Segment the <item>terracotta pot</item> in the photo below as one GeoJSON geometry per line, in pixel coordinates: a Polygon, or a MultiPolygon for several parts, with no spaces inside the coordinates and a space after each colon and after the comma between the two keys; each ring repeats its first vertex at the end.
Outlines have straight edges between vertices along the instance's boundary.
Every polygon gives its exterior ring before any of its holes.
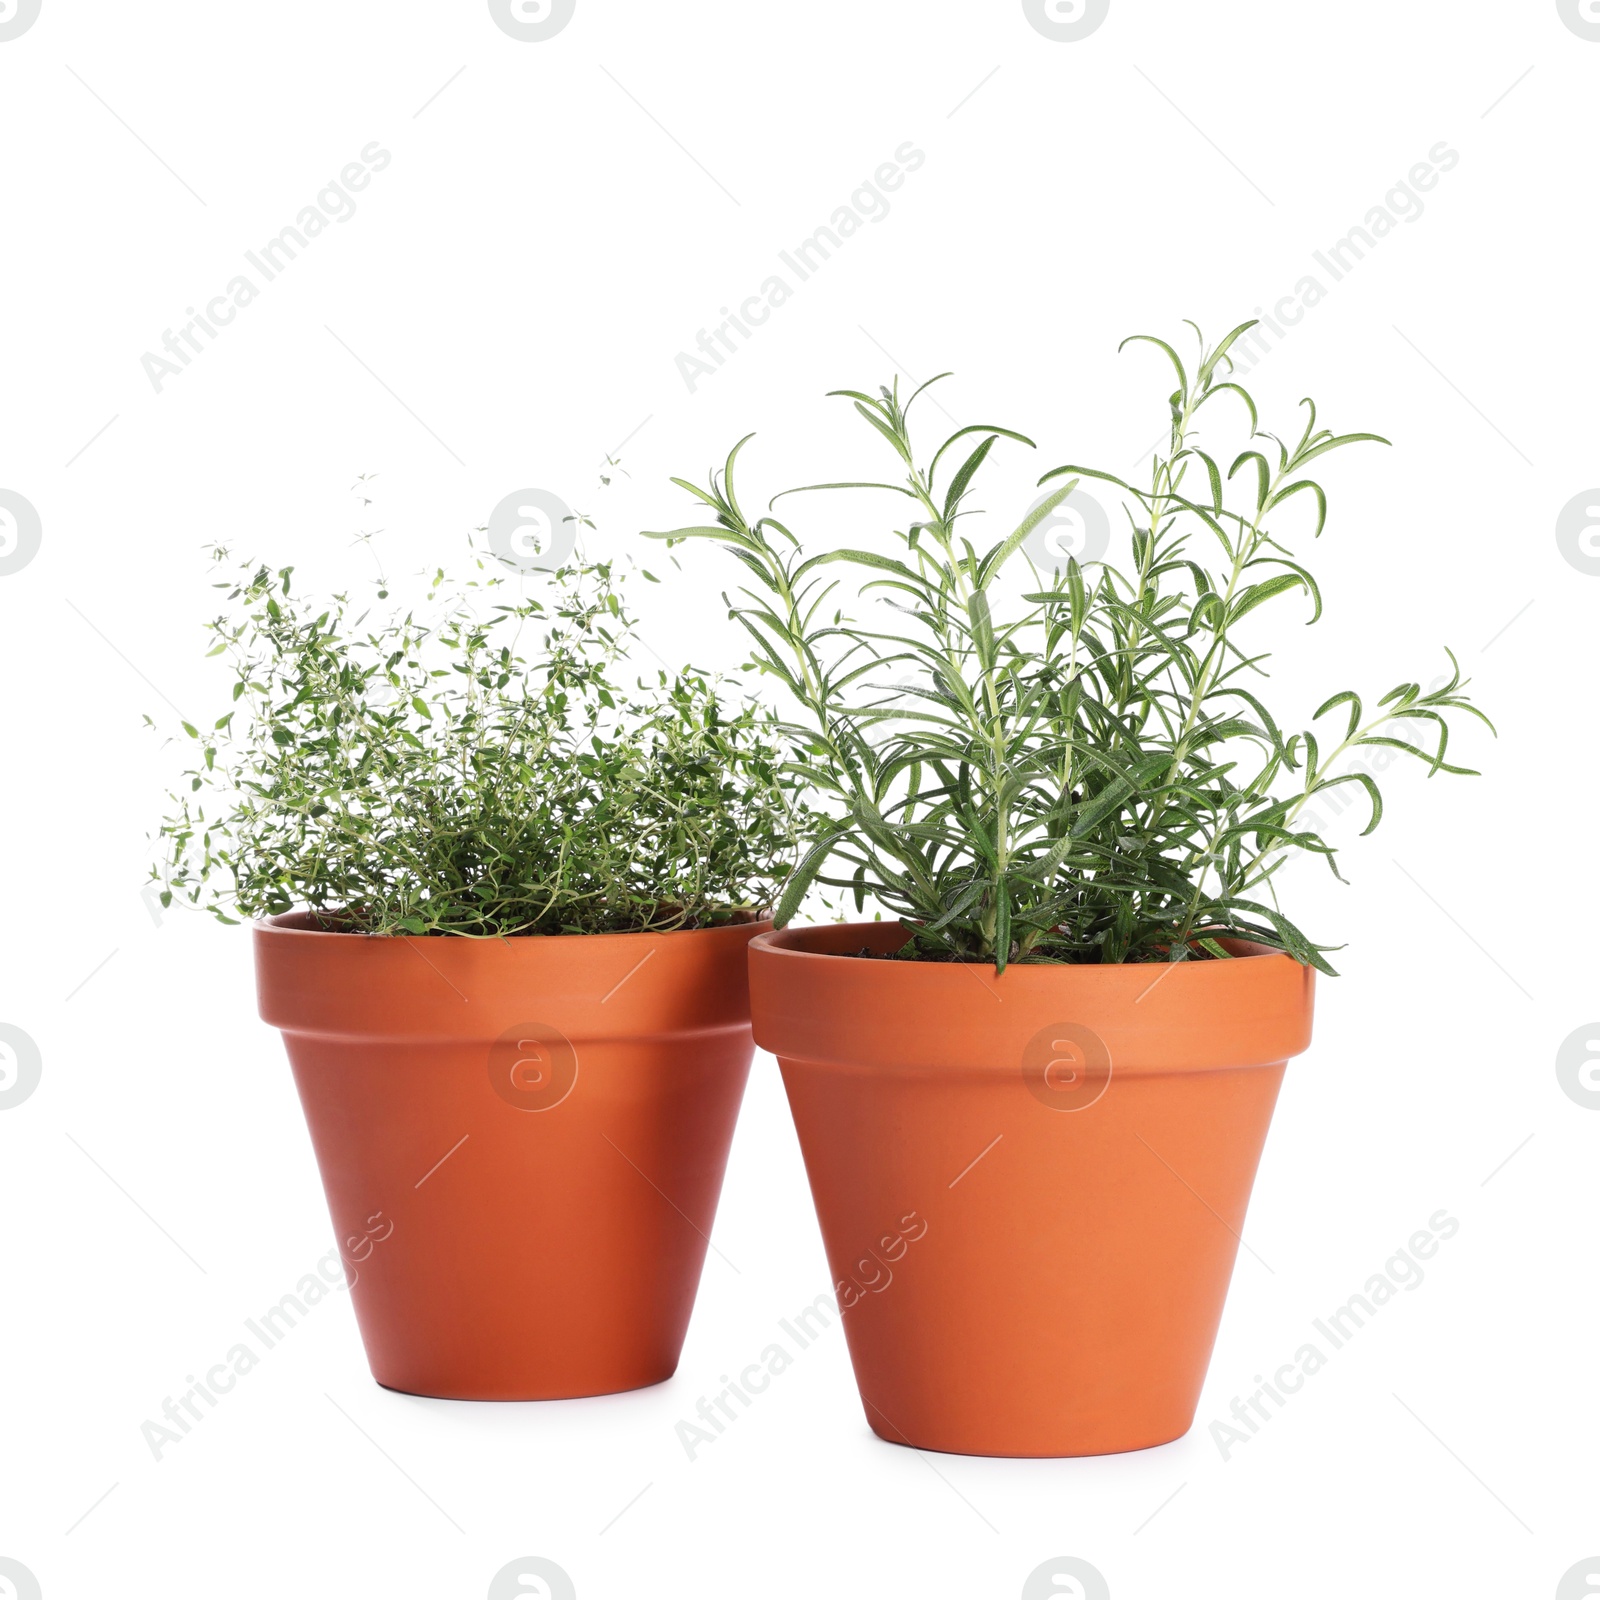
{"type": "Polygon", "coordinates": [[[284,1033],[373,1375],[381,1385],[416,1394],[465,1399],[552,1399],[615,1392],[661,1382],[675,1371],[702,1267],[752,1051],[746,970],[746,944],[765,924],[676,933],[506,939],[378,938],[316,931],[295,914],[254,929],[260,1015],[284,1033]]]}
{"type": "Polygon", "coordinates": [[[781,930],[751,944],[751,988],[756,1042],[780,1059],[868,1423],[884,1439],[941,1451],[1002,1456],[1063,1456],[1124,1451],[1166,1443],[1190,1429],[1217,1330],[1253,1180],[1285,1064],[1309,1044],[1314,973],[1286,956],[1234,942],[1239,959],[1156,966],[1014,966],[998,979],[991,967],[852,959],[847,952],[895,950],[905,938],[897,923],[781,930]]]}

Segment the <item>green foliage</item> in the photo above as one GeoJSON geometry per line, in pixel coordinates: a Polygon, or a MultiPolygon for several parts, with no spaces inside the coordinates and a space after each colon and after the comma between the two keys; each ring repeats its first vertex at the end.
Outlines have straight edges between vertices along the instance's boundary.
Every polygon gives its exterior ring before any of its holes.
{"type": "Polygon", "coordinates": [[[882,548],[805,553],[795,532],[771,514],[748,522],[734,491],[737,445],[706,490],[676,478],[710,513],[704,522],[652,538],[710,538],[730,549],[752,580],[728,603],[754,643],[753,664],[782,680],[805,719],[785,724],[795,774],[827,801],[835,820],[789,881],[777,914],[786,921],[814,881],[875,900],[908,924],[911,959],[1114,963],[1226,956],[1216,934],[1250,938],[1331,972],[1322,951],[1279,910],[1273,879],[1292,851],[1312,852],[1334,866],[1334,848],[1298,819],[1313,797],[1350,782],[1368,790],[1375,827],[1382,801],[1372,776],[1340,766],[1353,750],[1373,745],[1410,753],[1432,773],[1467,771],[1446,761],[1451,711],[1476,715],[1457,668],[1439,688],[1399,685],[1369,715],[1353,691],[1332,696],[1311,719],[1347,713],[1338,735],[1283,731],[1255,692],[1266,657],[1245,639],[1274,603],[1298,598],[1316,621],[1322,597],[1281,526],[1308,505],[1319,536],[1328,512],[1325,491],[1303,471],[1328,452],[1376,435],[1319,430],[1312,402],[1293,446],[1260,429],[1254,401],[1232,377],[1228,349],[1249,323],[1187,365],[1167,342],[1150,338],[1175,369],[1168,446],[1153,457],[1148,488],[1087,467],[1061,466],[1038,480],[1051,491],[1006,539],[980,550],[962,532],[975,479],[997,441],[1033,442],[992,424],[964,426],[945,440],[925,467],[915,450],[899,388],[840,392],[895,453],[899,481],[813,484],[809,490],[882,490],[905,512],[882,548]],[[1086,478],[1111,486],[1123,499],[1131,532],[1131,570],[1093,562],[1003,588],[1029,532],[1086,478]],[[1226,468],[1194,443],[1196,417],[1218,400],[1249,419],[1244,447],[1226,468]],[[883,601],[889,621],[869,628],[840,609],[869,596],[883,601]],[[838,594],[840,563],[859,580],[857,596],[838,594]]]}
{"type": "Polygon", "coordinates": [[[234,564],[219,548],[227,605],[208,628],[233,670],[233,708],[204,730],[182,724],[196,757],[160,831],[171,853],[162,897],[207,905],[223,922],[309,908],[331,929],[377,934],[511,935],[672,930],[756,920],[784,881],[804,819],[766,711],[722,708],[714,682],[692,669],[623,690],[616,679],[633,632],[613,563],[575,564],[541,582],[542,600],[499,575],[456,584],[435,573],[423,610],[375,616],[340,593],[324,604],[298,598],[290,570],[234,564]]]}

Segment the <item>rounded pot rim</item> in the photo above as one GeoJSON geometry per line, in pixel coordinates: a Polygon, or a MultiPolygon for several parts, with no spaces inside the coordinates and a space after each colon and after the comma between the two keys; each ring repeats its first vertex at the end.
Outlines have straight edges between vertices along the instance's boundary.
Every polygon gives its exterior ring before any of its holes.
{"type": "Polygon", "coordinates": [[[955,1069],[992,1075],[1016,1072],[1059,1033],[1124,1072],[1181,1071],[1281,1063],[1308,1047],[1316,972],[1283,953],[1238,940],[1238,959],[1103,965],[1011,965],[997,978],[991,965],[838,959],[857,950],[891,951],[904,941],[899,923],[830,924],[771,931],[751,939],[749,958],[756,1043],[777,1055],[787,1070],[821,1069],[944,1075],[955,1069]]]}
{"type": "Polygon", "coordinates": [[[761,924],[672,932],[492,938],[335,933],[304,926],[305,912],[255,923],[252,934],[260,1015],[287,1033],[358,1039],[490,1041],[535,1019],[574,1041],[749,1028],[747,944],[761,924]]]}
{"type": "MultiPolygon", "coordinates": [[[[860,959],[854,951],[808,948],[801,942],[810,939],[832,939],[844,934],[875,937],[866,940],[882,946],[881,954],[899,946],[891,945],[886,935],[904,924],[885,922],[847,922],[769,927],[751,940],[752,951],[809,961],[831,962],[860,959]]],[[[1126,982],[1129,973],[1159,970],[1175,964],[1160,962],[1127,963],[1009,963],[1005,976],[1028,974],[1071,974],[1077,982],[1110,981],[1126,982]]],[[[1212,969],[1227,970],[1239,962],[1278,961],[1304,966],[1285,952],[1252,941],[1229,936],[1218,940],[1232,951],[1233,960],[1224,963],[1214,959],[1176,964],[1192,974],[1212,969]]],[[[920,962],[904,964],[888,970],[937,973],[969,967],[994,979],[992,962],[920,962]]]]}
{"type": "Polygon", "coordinates": [[[305,926],[314,914],[303,909],[255,919],[248,924],[252,932],[260,936],[368,941],[383,944],[405,940],[418,940],[453,946],[505,944],[514,947],[590,945],[606,941],[656,939],[689,935],[724,934],[736,929],[744,933],[757,929],[756,937],[772,928],[770,915],[753,922],[720,924],[712,927],[568,934],[470,935],[420,935],[406,933],[387,935],[305,926]]]}

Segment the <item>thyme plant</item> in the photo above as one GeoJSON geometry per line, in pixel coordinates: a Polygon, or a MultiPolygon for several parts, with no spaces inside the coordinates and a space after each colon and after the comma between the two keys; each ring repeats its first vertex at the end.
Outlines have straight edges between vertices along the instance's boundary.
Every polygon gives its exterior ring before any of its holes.
{"type": "Polygon", "coordinates": [[[673,930],[758,919],[790,870],[804,820],[768,714],[749,704],[725,709],[710,677],[691,669],[621,688],[625,650],[635,637],[613,562],[575,563],[552,575],[541,599],[499,575],[456,583],[434,573],[423,612],[373,614],[342,593],[323,604],[297,595],[291,569],[236,563],[220,548],[225,604],[208,629],[231,667],[233,707],[204,731],[184,722],[194,760],[160,830],[171,860],[151,874],[164,884],[162,899],[204,904],[224,923],[309,908],[327,929],[374,934],[489,936],[673,930]]]}
{"type": "Polygon", "coordinates": [[[1008,536],[981,549],[965,532],[976,475],[1000,441],[1035,447],[1024,435],[986,423],[957,428],[925,461],[913,441],[907,414],[920,393],[840,391],[893,457],[894,481],[821,483],[785,493],[873,489],[894,496],[901,512],[879,547],[813,552],[774,514],[747,519],[733,482],[742,439],[706,489],[676,478],[711,518],[651,538],[711,538],[736,556],[750,580],[728,602],[754,644],[753,664],[782,681],[800,714],[785,724],[793,773],[828,803],[833,821],[786,885],[776,920],[788,921],[813,882],[849,890],[859,910],[870,897],[908,927],[904,958],[992,962],[1110,963],[1226,957],[1223,936],[1254,940],[1331,973],[1324,952],[1278,906],[1274,878],[1293,851],[1320,855],[1338,875],[1334,847],[1299,819],[1313,797],[1352,782],[1367,790],[1375,828],[1383,803],[1372,775],[1343,765],[1352,750],[1378,745],[1414,756],[1430,774],[1468,771],[1445,760],[1453,712],[1478,717],[1456,663],[1441,687],[1401,683],[1369,707],[1352,689],[1332,694],[1299,731],[1284,731],[1257,693],[1268,656],[1250,636],[1271,605],[1297,601],[1318,620],[1322,597],[1289,529],[1297,515],[1319,537],[1327,517],[1327,494],[1305,471],[1323,455],[1378,436],[1321,429],[1311,400],[1293,444],[1261,428],[1254,400],[1233,377],[1228,351],[1248,323],[1186,364],[1170,343],[1140,334],[1171,362],[1170,435],[1142,486],[1085,466],[1061,465],[1039,479],[1049,490],[1008,536]],[[1041,573],[1027,559],[1023,541],[1086,478],[1112,486],[1123,501],[1132,541],[1129,566],[1097,562],[1041,573]],[[1241,450],[1225,465],[1195,442],[1201,412],[1230,405],[1249,426],[1241,450]],[[882,602],[870,624],[848,610],[867,598],[882,602]],[[840,567],[858,579],[855,594],[840,594],[840,567]]]}

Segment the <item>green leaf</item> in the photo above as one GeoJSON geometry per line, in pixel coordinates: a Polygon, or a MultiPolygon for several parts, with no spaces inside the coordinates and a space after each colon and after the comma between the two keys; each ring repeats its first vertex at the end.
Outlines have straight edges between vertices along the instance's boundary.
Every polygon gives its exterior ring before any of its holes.
{"type": "Polygon", "coordinates": [[[958,429],[944,441],[934,455],[927,472],[927,480],[931,485],[937,472],[938,465],[945,452],[958,441],[975,433],[991,434],[1021,443],[1031,448],[1036,448],[1033,440],[1013,430],[992,424],[971,424],[958,429]]]}
{"type": "Polygon", "coordinates": [[[1342,704],[1348,704],[1350,708],[1348,728],[1346,738],[1353,738],[1361,720],[1362,714],[1362,701],[1353,691],[1344,691],[1331,697],[1323,703],[1313,715],[1313,721],[1318,720],[1327,712],[1342,704]]]}
{"type": "Polygon", "coordinates": [[[1328,506],[1325,491],[1317,484],[1309,480],[1299,480],[1275,492],[1267,502],[1264,509],[1270,510],[1281,504],[1296,493],[1309,492],[1315,497],[1318,507],[1318,514],[1313,536],[1319,538],[1326,523],[1328,506]]]}
{"type": "Polygon", "coordinates": [[[667,541],[695,538],[708,538],[750,550],[760,549],[757,541],[730,528],[699,525],[664,531],[641,530],[642,537],[667,541]]]}
{"type": "Polygon", "coordinates": [[[1156,346],[1166,354],[1176,373],[1180,387],[1180,393],[1187,393],[1189,386],[1189,379],[1182,362],[1174,349],[1164,341],[1152,335],[1133,335],[1123,340],[1118,347],[1119,353],[1131,343],[1145,342],[1156,346]]]}
{"type": "Polygon", "coordinates": [[[835,490],[856,489],[876,489],[890,491],[915,500],[916,496],[908,489],[902,486],[870,481],[843,481],[805,485],[783,491],[771,498],[770,505],[789,495],[835,490]]]}
{"type": "Polygon", "coordinates": [[[1230,626],[1255,608],[1278,595],[1293,589],[1305,589],[1309,586],[1298,571],[1279,575],[1247,588],[1228,607],[1227,621],[1230,626]]]}
{"type": "Polygon", "coordinates": [[[871,424],[891,445],[899,456],[909,465],[912,459],[909,448],[896,430],[883,420],[870,406],[858,400],[855,404],[855,410],[871,424]]]}
{"type": "Polygon", "coordinates": [[[972,479],[996,441],[997,435],[991,434],[985,437],[956,472],[947,491],[943,513],[946,522],[950,521],[972,479]]]}
{"type": "Polygon", "coordinates": [[[1225,358],[1235,341],[1251,328],[1257,325],[1258,319],[1252,319],[1234,328],[1219,344],[1200,368],[1196,376],[1196,387],[1203,390],[1207,388],[1213,373],[1225,358]]]}
{"type": "Polygon", "coordinates": [[[979,569],[976,586],[981,589],[987,585],[1032,532],[1055,511],[1057,507],[1073,493],[1079,484],[1080,479],[1074,478],[1044,498],[1026,515],[1016,529],[985,556],[979,569]]]}
{"type": "Polygon", "coordinates": [[[773,914],[775,927],[787,926],[824,865],[834,850],[837,840],[843,836],[843,830],[836,830],[814,845],[789,876],[773,914]]]}

